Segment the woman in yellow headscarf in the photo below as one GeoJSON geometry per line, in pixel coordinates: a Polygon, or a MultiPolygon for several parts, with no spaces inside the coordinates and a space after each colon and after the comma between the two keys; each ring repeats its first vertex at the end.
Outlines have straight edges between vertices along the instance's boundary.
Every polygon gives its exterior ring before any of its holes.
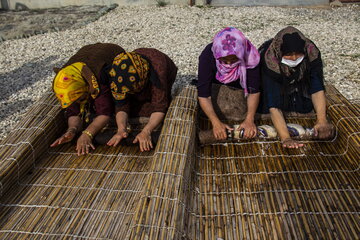
{"type": "Polygon", "coordinates": [[[76,150],[79,155],[87,154],[90,150],[95,148],[92,142],[93,137],[107,124],[114,111],[113,102],[110,89],[108,83],[108,69],[117,55],[125,51],[120,46],[108,43],[97,43],[82,47],[61,69],[54,69],[57,73],[53,82],[53,89],[62,106],[65,110],[65,114],[68,122],[68,127],[65,133],[52,144],[51,148],[70,141],[75,137],[77,133],[81,133],[77,141],[76,150]],[[90,124],[89,116],[92,111],[96,116],[90,124]],[[84,120],[88,125],[83,130],[83,124],[84,120]]]}

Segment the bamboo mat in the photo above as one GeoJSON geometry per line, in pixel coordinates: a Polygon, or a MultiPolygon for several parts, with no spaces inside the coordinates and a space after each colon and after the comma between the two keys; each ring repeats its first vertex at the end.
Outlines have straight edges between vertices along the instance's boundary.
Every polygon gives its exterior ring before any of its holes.
{"type": "MultiPolygon", "coordinates": [[[[215,144],[203,147],[197,147],[196,128],[209,129],[209,123],[201,118],[198,123],[196,87],[188,86],[173,100],[166,116],[158,144],[153,151],[141,154],[136,146],[123,146],[115,148],[100,146],[91,154],[85,157],[76,157],[74,144],[67,144],[49,150],[48,145],[65,130],[66,126],[58,104],[52,95],[45,96],[26,116],[27,116],[0,145],[0,239],[217,239],[358,239],[360,234],[359,201],[359,148],[360,144],[359,105],[350,103],[333,86],[328,86],[329,116],[339,132],[332,141],[307,141],[304,148],[295,150],[283,149],[277,140],[258,141],[243,141],[235,143],[215,144]]],[[[290,121],[311,126],[315,120],[314,116],[290,121]]],[[[270,123],[265,119],[262,123],[270,123]]]]}
{"type": "MultiPolygon", "coordinates": [[[[334,87],[330,86],[326,89],[329,100],[329,115],[332,122],[336,125],[338,134],[333,140],[325,141],[305,141],[305,147],[298,149],[283,149],[279,141],[269,140],[243,141],[237,143],[215,144],[201,148],[197,152],[197,159],[193,172],[196,176],[192,193],[191,203],[188,207],[191,213],[188,220],[187,235],[190,239],[358,239],[360,235],[359,173],[360,133],[360,116],[358,106],[352,106],[334,87]]],[[[312,126],[315,120],[312,116],[306,119],[289,118],[289,122],[298,123],[304,126],[312,126]]],[[[202,120],[199,126],[207,130],[210,126],[208,122],[202,120]]],[[[260,124],[270,122],[263,120],[260,124]]]]}
{"type": "Polygon", "coordinates": [[[68,144],[55,148],[47,148],[65,129],[65,124],[60,125],[64,120],[58,104],[52,95],[48,95],[33,107],[22,121],[3,142],[1,146],[1,186],[3,186],[0,204],[0,239],[124,239],[128,229],[143,188],[144,181],[149,173],[149,168],[153,152],[139,153],[137,146],[114,148],[100,145],[91,155],[79,157],[76,155],[74,143],[68,144]]]}
{"type": "Polygon", "coordinates": [[[40,162],[36,164],[34,169],[28,172],[17,188],[10,190],[6,196],[2,198],[0,206],[0,217],[1,221],[0,239],[28,239],[71,238],[94,239],[124,239],[142,190],[145,179],[148,173],[152,153],[139,154],[136,147],[122,147],[114,149],[102,147],[98,147],[94,153],[86,157],[77,157],[73,146],[69,145],[44,154],[40,162]]]}
{"type": "Polygon", "coordinates": [[[0,142],[0,197],[19,180],[28,170],[34,166],[36,161],[39,157],[56,137],[60,135],[65,127],[65,123],[63,115],[60,111],[58,103],[51,93],[42,97],[37,103],[33,105],[27,113],[23,117],[21,122],[17,124],[4,140],[0,142]]]}
{"type": "Polygon", "coordinates": [[[0,239],[104,239],[147,238],[156,239],[159,234],[165,239],[172,239],[178,236],[175,230],[183,228],[184,212],[179,212],[179,207],[171,200],[176,198],[185,199],[183,188],[183,177],[189,163],[193,161],[187,156],[194,153],[195,125],[197,102],[193,94],[194,87],[186,88],[171,104],[156,149],[147,153],[140,153],[137,146],[113,148],[99,145],[95,151],[87,156],[77,157],[73,144],[68,144],[52,149],[47,148],[65,129],[65,123],[58,127],[57,122],[65,122],[59,107],[52,94],[39,101],[13,132],[2,142],[1,167],[0,230],[0,239]],[[161,221],[165,222],[171,231],[158,231],[161,221]],[[158,222],[150,221],[154,216],[158,222]],[[14,164],[10,166],[4,164],[8,162],[14,164]],[[30,129],[42,129],[35,132],[30,129]],[[189,138],[194,143],[189,144],[189,138]],[[160,202],[157,196],[161,196],[160,202]]]}
{"type": "Polygon", "coordinates": [[[195,159],[196,144],[195,141],[197,109],[196,88],[193,86],[188,86],[172,101],[164,122],[163,127],[154,155],[150,169],[154,174],[149,175],[144,190],[145,194],[137,208],[134,220],[128,236],[129,239],[179,239],[185,236],[183,229],[185,228],[185,219],[188,213],[184,207],[185,204],[189,204],[190,197],[186,189],[189,184],[192,165],[195,159]]]}

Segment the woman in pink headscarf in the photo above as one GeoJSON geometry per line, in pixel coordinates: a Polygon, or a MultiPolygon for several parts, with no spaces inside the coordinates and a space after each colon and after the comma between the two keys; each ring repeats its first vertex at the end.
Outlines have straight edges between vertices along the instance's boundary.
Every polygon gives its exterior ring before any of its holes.
{"type": "Polygon", "coordinates": [[[227,27],[216,34],[212,43],[206,46],[199,58],[198,78],[197,87],[200,106],[211,122],[213,127],[213,132],[216,139],[226,139],[227,135],[225,130],[233,130],[230,126],[222,122],[214,109],[212,99],[212,85],[217,84],[226,85],[237,90],[243,91],[246,98],[247,111],[243,121],[238,128],[245,130],[243,136],[246,138],[252,138],[256,136],[256,126],[254,122],[254,118],[259,101],[260,93],[260,71],[258,65],[260,60],[260,56],[255,46],[246,38],[242,32],[235,28],[231,27],[227,27]]]}

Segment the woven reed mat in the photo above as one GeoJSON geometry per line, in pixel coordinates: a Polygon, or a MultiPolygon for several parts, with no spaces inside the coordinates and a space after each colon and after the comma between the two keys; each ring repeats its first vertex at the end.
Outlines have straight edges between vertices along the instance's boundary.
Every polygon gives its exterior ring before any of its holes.
{"type": "Polygon", "coordinates": [[[197,104],[193,86],[184,89],[180,95],[175,97],[169,108],[161,135],[154,151],[141,153],[136,146],[123,146],[114,148],[106,146],[99,146],[90,155],[78,157],[75,152],[74,143],[65,144],[56,148],[47,147],[65,130],[65,120],[58,104],[53,95],[47,95],[26,114],[23,120],[1,144],[0,193],[0,239],[108,239],[143,238],[149,235],[151,239],[158,239],[159,233],[165,239],[173,239],[177,236],[173,230],[183,229],[184,214],[178,211],[178,206],[172,198],[185,199],[183,188],[183,176],[191,159],[187,156],[194,152],[196,108],[197,104]],[[166,223],[170,231],[157,232],[159,224],[153,220],[159,220],[161,224],[166,223]]]}
{"type": "MultiPolygon", "coordinates": [[[[302,149],[283,149],[278,141],[246,141],[238,143],[215,144],[201,148],[197,146],[195,135],[196,127],[209,128],[209,123],[203,120],[197,123],[197,104],[196,87],[188,86],[173,101],[168,111],[158,143],[154,151],[141,154],[136,146],[123,146],[116,148],[100,146],[91,154],[85,157],[76,157],[73,143],[52,149],[47,146],[66,128],[56,100],[49,95],[43,101],[42,109],[35,107],[25,120],[1,143],[0,188],[0,239],[244,239],[357,239],[360,231],[359,210],[359,148],[360,144],[359,105],[349,103],[335,88],[329,86],[327,90],[329,101],[329,116],[337,128],[337,136],[331,141],[308,141],[302,149]]],[[[296,120],[302,125],[314,124],[314,117],[296,120]]]]}
{"type": "MultiPolygon", "coordinates": [[[[328,111],[330,119],[335,125],[338,133],[333,140],[325,141],[307,141],[302,149],[283,149],[279,141],[269,140],[242,141],[237,143],[215,144],[198,149],[193,171],[194,178],[191,193],[192,199],[187,207],[190,214],[185,232],[190,239],[357,239],[360,233],[359,202],[360,120],[359,107],[351,104],[332,86],[327,86],[327,95],[329,102],[328,111]]],[[[312,126],[316,120],[311,116],[299,119],[288,116],[288,121],[301,124],[305,126],[312,126]]],[[[201,120],[199,124],[201,128],[207,129],[211,127],[208,122],[201,120]]],[[[271,123],[263,119],[259,124],[271,123]]]]}

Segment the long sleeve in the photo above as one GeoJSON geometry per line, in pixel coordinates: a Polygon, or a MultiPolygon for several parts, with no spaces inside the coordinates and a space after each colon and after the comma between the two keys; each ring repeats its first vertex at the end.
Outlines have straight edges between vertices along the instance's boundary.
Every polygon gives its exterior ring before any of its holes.
{"type": "Polygon", "coordinates": [[[97,116],[100,115],[112,116],[114,112],[114,107],[111,92],[110,88],[106,85],[100,85],[100,93],[99,95],[94,101],[95,112],[97,116]]]}
{"type": "Polygon", "coordinates": [[[310,95],[322,90],[325,90],[324,84],[324,80],[322,72],[322,69],[317,69],[311,68],[310,71],[310,95]]]}
{"type": "Polygon", "coordinates": [[[130,110],[130,103],[129,99],[124,99],[121,104],[120,106],[120,104],[116,104],[115,107],[115,113],[122,111],[127,113],[129,116],[130,110]]]}
{"type": "Polygon", "coordinates": [[[197,84],[198,94],[199,97],[203,97],[205,98],[211,96],[211,88],[212,82],[215,78],[216,72],[216,66],[215,59],[211,51],[212,43],[206,46],[199,57],[198,74],[198,80],[197,84]]]}
{"type": "Polygon", "coordinates": [[[252,94],[260,92],[261,79],[260,74],[260,67],[258,64],[258,66],[252,69],[247,69],[247,87],[248,93],[252,94]]]}

